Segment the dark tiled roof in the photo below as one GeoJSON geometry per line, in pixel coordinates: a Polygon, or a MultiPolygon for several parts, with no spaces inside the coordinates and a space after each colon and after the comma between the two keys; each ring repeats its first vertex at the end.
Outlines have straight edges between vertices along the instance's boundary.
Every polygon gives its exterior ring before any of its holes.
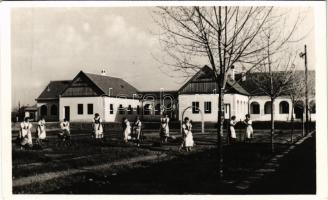
{"type": "Polygon", "coordinates": [[[127,82],[120,78],[112,77],[104,75],[93,74],[89,73],[85,73],[83,72],[98,88],[102,90],[104,95],[108,95],[109,93],[109,88],[112,88],[110,92],[110,96],[114,96],[123,95],[129,97],[133,97],[133,94],[137,94],[138,90],[127,82]]]}
{"type": "Polygon", "coordinates": [[[241,94],[247,95],[247,96],[251,94],[246,90],[237,82],[233,80],[229,80],[228,78],[227,83],[227,87],[226,91],[228,94],[231,89],[232,89],[236,91],[241,94]]]}
{"type": "MultiPolygon", "coordinates": [[[[235,77],[236,82],[237,82],[252,95],[257,96],[266,96],[266,94],[261,90],[260,90],[258,86],[254,81],[255,80],[259,79],[259,77],[264,77],[265,75],[265,73],[255,72],[253,73],[247,73],[245,77],[246,77],[246,81],[242,81],[242,74],[236,74],[235,77]]],[[[315,93],[315,71],[311,71],[313,70],[309,71],[308,72],[309,94],[312,95],[316,94],[315,93]]],[[[301,70],[297,70],[299,71],[295,71],[295,75],[297,79],[299,79],[304,80],[305,74],[305,72],[301,70]]],[[[274,72],[274,76],[278,76],[283,72],[274,72]]],[[[282,93],[281,95],[286,95],[286,93],[282,93]]]]}
{"type": "Polygon", "coordinates": [[[60,81],[50,81],[50,82],[37,99],[38,100],[56,99],[58,99],[60,94],[62,93],[64,89],[68,86],[71,81],[69,80],[62,80],[60,81]]]}
{"type": "MultiPolygon", "coordinates": [[[[195,83],[197,83],[197,81],[204,81],[212,84],[209,85],[211,86],[206,89],[209,91],[202,91],[208,93],[212,93],[214,88],[216,88],[217,91],[217,87],[215,83],[214,76],[212,72],[212,69],[208,66],[206,65],[203,67],[192,77],[179,89],[179,92],[182,92],[185,87],[190,83],[196,81],[195,83]]],[[[245,95],[249,95],[249,93],[237,82],[228,79],[226,87],[226,93],[237,93],[245,95]]]]}

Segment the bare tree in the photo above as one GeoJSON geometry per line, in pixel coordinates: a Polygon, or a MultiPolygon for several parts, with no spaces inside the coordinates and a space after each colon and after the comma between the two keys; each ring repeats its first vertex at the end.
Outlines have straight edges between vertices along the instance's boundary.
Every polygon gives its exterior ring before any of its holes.
{"type": "Polygon", "coordinates": [[[272,16],[266,25],[269,27],[263,29],[260,34],[263,42],[266,46],[264,51],[259,52],[258,57],[261,58],[265,57],[266,59],[262,61],[257,67],[255,67],[254,71],[259,73],[255,76],[251,76],[253,81],[257,86],[259,91],[270,97],[270,102],[271,126],[270,130],[271,150],[273,153],[274,149],[274,133],[275,129],[274,124],[274,114],[275,116],[274,102],[276,98],[282,95],[285,95],[289,88],[289,84],[293,81],[293,73],[295,69],[295,61],[297,53],[292,51],[288,48],[288,43],[291,39],[296,28],[297,22],[295,23],[293,28],[289,32],[285,33],[280,23],[280,19],[272,16]]]}
{"type": "Polygon", "coordinates": [[[292,108],[291,113],[292,113],[291,118],[291,131],[290,138],[292,144],[293,142],[294,124],[294,112],[296,104],[296,103],[304,98],[304,94],[305,82],[298,76],[297,72],[295,72],[292,77],[293,81],[289,84],[288,94],[291,100],[292,105],[291,108],[292,108]]]}
{"type": "MultiPolygon", "coordinates": [[[[292,109],[291,114],[292,112],[291,119],[291,130],[290,139],[291,143],[293,143],[294,125],[294,111],[296,106],[300,106],[296,103],[301,102],[303,102],[305,97],[305,89],[304,72],[302,71],[295,71],[292,76],[292,81],[289,83],[288,88],[288,95],[291,100],[292,105],[292,109]]],[[[308,89],[313,93],[315,92],[314,81],[314,80],[310,79],[312,80],[308,81],[308,89]]],[[[303,107],[304,109],[304,105],[302,105],[303,107]]]]}
{"type": "Polygon", "coordinates": [[[219,175],[223,176],[223,165],[222,144],[224,113],[224,97],[229,70],[234,66],[238,66],[247,65],[249,70],[260,65],[268,57],[262,53],[263,57],[259,57],[262,51],[266,49],[266,44],[258,38],[261,32],[265,31],[269,26],[265,25],[269,22],[273,7],[206,7],[199,7],[160,7],[155,12],[155,20],[161,28],[160,39],[162,49],[168,57],[165,62],[166,66],[170,66],[176,72],[182,72],[189,76],[200,69],[204,62],[208,62],[210,66],[218,88],[219,100],[218,127],[217,131],[219,164],[219,175]]]}

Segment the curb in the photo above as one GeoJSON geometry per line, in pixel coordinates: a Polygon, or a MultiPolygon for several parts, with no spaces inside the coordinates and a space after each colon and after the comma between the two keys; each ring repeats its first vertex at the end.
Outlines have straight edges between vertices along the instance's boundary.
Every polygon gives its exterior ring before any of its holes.
{"type": "Polygon", "coordinates": [[[307,135],[300,139],[296,142],[293,144],[287,149],[281,153],[274,156],[263,166],[263,168],[257,170],[252,174],[246,178],[242,181],[235,185],[235,188],[240,191],[244,191],[248,190],[251,186],[251,185],[260,180],[266,175],[272,173],[276,172],[280,166],[279,161],[283,158],[291,151],[301,144],[306,140],[311,137],[315,131],[312,131],[307,135]]]}

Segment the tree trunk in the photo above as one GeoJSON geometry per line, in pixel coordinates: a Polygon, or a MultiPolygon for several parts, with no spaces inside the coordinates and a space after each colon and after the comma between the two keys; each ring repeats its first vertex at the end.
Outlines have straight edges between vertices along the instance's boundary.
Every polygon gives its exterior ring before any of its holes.
{"type": "Polygon", "coordinates": [[[223,176],[223,140],[222,142],[223,136],[223,131],[224,113],[224,89],[221,88],[219,91],[219,102],[218,109],[219,107],[218,116],[218,127],[217,131],[218,147],[219,165],[219,177],[222,178],[223,176]]]}
{"type": "Polygon", "coordinates": [[[274,99],[271,99],[271,129],[270,133],[271,139],[271,151],[274,152],[274,99]]]}
{"type": "Polygon", "coordinates": [[[291,139],[291,145],[293,143],[293,139],[294,127],[294,114],[293,116],[294,108],[294,104],[292,103],[291,118],[291,133],[290,138],[291,136],[290,141],[291,139]]]}

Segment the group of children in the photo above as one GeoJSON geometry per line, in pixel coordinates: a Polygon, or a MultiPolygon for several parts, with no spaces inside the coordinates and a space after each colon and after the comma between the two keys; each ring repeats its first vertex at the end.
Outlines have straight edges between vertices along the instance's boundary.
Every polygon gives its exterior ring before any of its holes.
{"type": "MultiPolygon", "coordinates": [[[[141,136],[142,130],[142,123],[138,115],[132,125],[132,126],[127,118],[123,118],[122,123],[123,132],[122,137],[124,143],[128,143],[129,140],[134,139],[139,147],[140,145],[141,136]]],[[[29,121],[27,116],[20,125],[20,129],[19,134],[17,140],[21,147],[30,148],[33,146],[31,128],[32,130],[32,125],[29,121]]],[[[185,117],[182,126],[182,141],[180,146],[179,151],[183,148],[190,152],[194,144],[193,136],[192,131],[192,124],[188,117],[185,117]]],[[[93,118],[93,122],[92,126],[93,128],[92,137],[97,141],[103,142],[104,137],[104,133],[102,121],[100,116],[97,112],[93,118]]],[[[169,117],[166,115],[160,118],[160,125],[159,134],[161,143],[167,143],[168,138],[170,137],[169,128],[169,117]]],[[[60,123],[61,130],[58,135],[59,140],[65,144],[71,145],[70,128],[70,124],[68,120],[64,118],[64,121],[60,123]]],[[[46,139],[46,124],[45,120],[42,116],[37,125],[36,145],[41,146],[46,139]]],[[[246,126],[245,142],[249,142],[253,137],[253,133],[252,122],[248,113],[246,116],[246,118],[243,122],[246,126]]],[[[237,139],[235,128],[236,123],[237,125],[236,117],[232,115],[229,125],[229,134],[231,142],[235,143],[237,139]]]]}
{"type": "MultiPolygon", "coordinates": [[[[246,114],[245,116],[245,120],[242,122],[245,126],[246,124],[245,141],[246,142],[250,142],[253,137],[253,132],[252,121],[249,114],[246,114]]],[[[232,116],[230,121],[229,124],[229,132],[230,130],[229,138],[232,143],[235,143],[237,139],[237,137],[235,129],[235,125],[237,124],[236,117],[234,116],[232,116]]]]}
{"type": "MultiPolygon", "coordinates": [[[[18,136],[16,140],[17,144],[22,148],[29,149],[33,147],[32,130],[33,126],[28,117],[25,117],[23,122],[20,123],[20,128],[18,136]]],[[[44,117],[41,117],[37,124],[36,133],[36,140],[35,142],[37,147],[42,147],[43,144],[46,139],[46,123],[44,117]]],[[[69,123],[67,119],[64,119],[64,121],[60,123],[61,130],[62,131],[58,133],[58,136],[60,140],[65,142],[70,143],[70,128],[69,123]]]]}

